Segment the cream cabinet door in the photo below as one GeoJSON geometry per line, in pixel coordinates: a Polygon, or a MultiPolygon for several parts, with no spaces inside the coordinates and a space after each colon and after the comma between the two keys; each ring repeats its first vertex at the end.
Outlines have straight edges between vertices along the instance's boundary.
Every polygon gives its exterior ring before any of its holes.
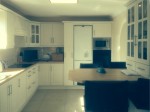
{"type": "Polygon", "coordinates": [[[7,101],[9,91],[8,90],[8,83],[7,82],[5,83],[0,86],[0,112],[9,112],[8,109],[9,111],[8,104],[8,99],[7,101]]]}
{"type": "Polygon", "coordinates": [[[63,46],[64,44],[64,27],[63,23],[54,23],[53,26],[53,36],[54,40],[53,38],[53,44],[56,46],[63,46]]]}
{"type": "Polygon", "coordinates": [[[8,12],[4,10],[0,9],[0,49],[14,48],[14,15],[10,12],[8,12]]]}
{"type": "Polygon", "coordinates": [[[22,72],[24,73],[21,73],[21,75],[19,75],[17,82],[18,82],[18,86],[19,90],[16,92],[19,92],[19,95],[16,97],[20,100],[17,102],[18,110],[21,111],[22,110],[24,105],[25,105],[26,101],[26,72],[22,72]]]}
{"type": "Polygon", "coordinates": [[[107,37],[111,37],[112,36],[111,33],[111,23],[109,22],[102,22],[100,23],[94,23],[93,26],[93,36],[94,38],[107,37]]]}
{"type": "Polygon", "coordinates": [[[63,75],[64,69],[63,64],[51,64],[52,68],[52,81],[51,79],[52,85],[63,85],[63,75]]]}
{"type": "Polygon", "coordinates": [[[13,79],[12,79],[9,81],[0,86],[0,100],[1,98],[0,102],[1,112],[16,112],[18,108],[18,106],[16,106],[16,98],[18,89],[15,83],[16,82],[16,78],[15,78],[13,79]]]}
{"type": "Polygon", "coordinates": [[[51,83],[51,75],[52,67],[51,69],[50,64],[48,64],[42,63],[44,64],[39,64],[40,68],[39,66],[39,86],[50,85],[51,83]]]}
{"type": "Polygon", "coordinates": [[[53,35],[53,31],[52,33],[53,29],[52,28],[53,24],[49,23],[41,23],[41,46],[50,46],[53,40],[52,41],[53,35]]]}

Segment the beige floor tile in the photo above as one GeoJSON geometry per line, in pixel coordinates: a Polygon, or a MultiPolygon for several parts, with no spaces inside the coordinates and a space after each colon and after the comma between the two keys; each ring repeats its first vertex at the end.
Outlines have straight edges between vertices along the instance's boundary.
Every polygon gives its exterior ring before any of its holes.
{"type": "Polygon", "coordinates": [[[22,112],[84,112],[83,109],[83,101],[80,101],[83,99],[84,91],[85,90],[65,90],[53,89],[51,90],[38,90],[35,94],[31,99],[30,101],[26,106],[22,112]]]}

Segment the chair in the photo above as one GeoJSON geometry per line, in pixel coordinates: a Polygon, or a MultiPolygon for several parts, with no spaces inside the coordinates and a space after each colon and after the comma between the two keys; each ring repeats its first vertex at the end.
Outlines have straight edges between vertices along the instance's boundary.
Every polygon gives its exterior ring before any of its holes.
{"type": "Polygon", "coordinates": [[[127,81],[86,81],[85,84],[85,93],[84,97],[85,107],[85,112],[128,112],[128,102],[127,81]]]}
{"type": "Polygon", "coordinates": [[[140,78],[136,81],[129,82],[128,86],[128,90],[129,98],[130,99],[137,109],[150,110],[150,79],[148,79],[140,78]]]}
{"type": "Polygon", "coordinates": [[[110,68],[126,68],[126,62],[110,62],[110,68]]]}

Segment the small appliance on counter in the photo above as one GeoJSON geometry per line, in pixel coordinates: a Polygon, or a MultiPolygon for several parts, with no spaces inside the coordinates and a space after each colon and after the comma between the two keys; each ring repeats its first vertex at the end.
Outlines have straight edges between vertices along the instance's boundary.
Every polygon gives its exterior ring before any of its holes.
{"type": "Polygon", "coordinates": [[[62,53],[52,53],[51,55],[52,61],[63,61],[64,59],[64,57],[62,53]]]}
{"type": "Polygon", "coordinates": [[[6,68],[8,67],[5,61],[1,60],[0,63],[0,72],[1,72],[6,68]]]}

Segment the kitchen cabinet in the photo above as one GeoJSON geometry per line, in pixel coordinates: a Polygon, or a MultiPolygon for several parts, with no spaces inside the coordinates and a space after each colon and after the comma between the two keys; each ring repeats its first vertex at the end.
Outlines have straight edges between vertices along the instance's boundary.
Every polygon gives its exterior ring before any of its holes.
{"type": "Polygon", "coordinates": [[[11,14],[13,13],[2,9],[0,5],[0,49],[14,48],[14,20],[15,18],[13,14],[11,14]]]}
{"type": "Polygon", "coordinates": [[[39,47],[40,45],[40,23],[36,22],[32,22],[31,20],[30,25],[30,31],[29,44],[30,47],[39,47]]]}
{"type": "Polygon", "coordinates": [[[64,85],[73,85],[73,81],[69,80],[69,71],[72,70],[73,70],[73,24],[69,22],[65,22],[64,25],[64,85]]]}
{"type": "Polygon", "coordinates": [[[57,85],[63,85],[63,64],[59,63],[52,63],[54,64],[50,63],[41,63],[40,65],[39,80],[39,85],[42,86],[57,85]]]}
{"type": "Polygon", "coordinates": [[[16,79],[15,78],[7,82],[0,86],[0,100],[1,98],[0,103],[1,111],[0,112],[16,112],[16,99],[15,95],[17,92],[16,86],[15,85],[16,79]]]}
{"type": "Polygon", "coordinates": [[[93,37],[96,38],[102,38],[100,37],[104,38],[104,37],[108,38],[109,36],[109,38],[113,36],[112,35],[111,31],[112,33],[111,28],[111,22],[99,22],[97,23],[93,23],[93,37]]]}
{"type": "Polygon", "coordinates": [[[149,53],[150,47],[150,37],[149,39],[150,34],[148,29],[150,29],[150,24],[149,19],[150,21],[150,15],[149,11],[150,5],[149,0],[138,0],[134,2],[130,4],[129,3],[128,12],[128,27],[127,46],[127,64],[129,70],[129,66],[128,65],[136,65],[136,66],[132,68],[135,72],[141,73],[141,75],[146,76],[144,75],[149,74],[150,73],[148,69],[150,68],[150,51],[149,53]],[[132,61],[133,64],[130,64],[129,61],[132,61]],[[144,71],[148,73],[145,74],[144,71]]]}
{"type": "Polygon", "coordinates": [[[26,26],[26,19],[18,15],[15,15],[15,35],[20,36],[26,36],[27,34],[27,32],[26,29],[27,31],[26,26]]]}
{"type": "Polygon", "coordinates": [[[51,64],[52,70],[52,75],[51,80],[52,78],[51,82],[53,82],[50,84],[55,85],[63,85],[63,77],[64,65],[62,64],[51,64]]]}
{"type": "Polygon", "coordinates": [[[28,101],[37,89],[38,85],[38,65],[34,65],[34,66],[29,68],[26,72],[27,73],[26,75],[27,79],[26,77],[27,87],[27,101],[28,101]]]}
{"type": "Polygon", "coordinates": [[[58,22],[54,23],[41,23],[41,46],[53,46],[62,47],[64,44],[64,37],[63,39],[64,34],[63,31],[64,33],[63,27],[63,23],[59,23],[58,22]]]}

